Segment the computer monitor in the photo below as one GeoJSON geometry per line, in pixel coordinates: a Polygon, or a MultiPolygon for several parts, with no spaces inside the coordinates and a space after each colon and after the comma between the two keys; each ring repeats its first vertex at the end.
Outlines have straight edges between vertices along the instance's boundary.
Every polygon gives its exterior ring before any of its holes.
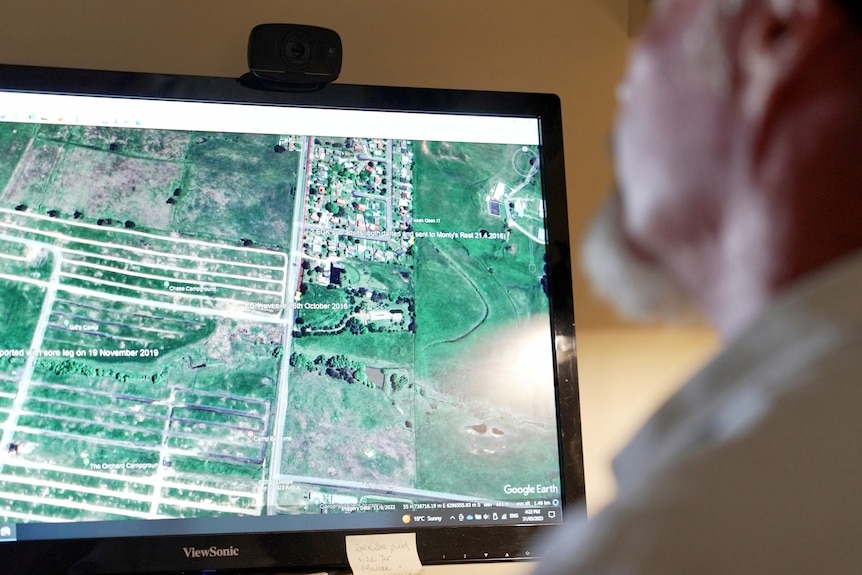
{"type": "Polygon", "coordinates": [[[535,537],[562,524],[584,497],[560,102],[554,95],[336,85],[311,93],[261,91],[229,79],[3,65],[0,70],[0,564],[10,573],[153,573],[272,572],[347,568],[345,538],[359,534],[412,533],[423,564],[535,558],[535,537]]]}

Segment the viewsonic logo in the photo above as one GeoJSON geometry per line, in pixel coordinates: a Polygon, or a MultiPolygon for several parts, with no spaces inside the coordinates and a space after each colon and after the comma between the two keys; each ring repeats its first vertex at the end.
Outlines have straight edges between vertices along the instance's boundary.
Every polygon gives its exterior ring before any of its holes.
{"type": "Polygon", "coordinates": [[[240,557],[240,549],[233,546],[226,548],[220,548],[212,545],[210,548],[200,549],[193,547],[183,547],[183,551],[186,557],[190,559],[195,558],[213,558],[236,557],[240,557]]]}

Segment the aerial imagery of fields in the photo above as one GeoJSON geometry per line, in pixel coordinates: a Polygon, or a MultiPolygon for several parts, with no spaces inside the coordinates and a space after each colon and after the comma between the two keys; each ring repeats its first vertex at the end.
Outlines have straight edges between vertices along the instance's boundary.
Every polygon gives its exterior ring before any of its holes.
{"type": "Polygon", "coordinates": [[[551,375],[530,354],[549,345],[544,223],[538,151],[535,147],[312,136],[209,133],[3,122],[0,135],[0,523],[327,513],[432,500],[506,500],[506,486],[537,485],[559,492],[551,375]]]}

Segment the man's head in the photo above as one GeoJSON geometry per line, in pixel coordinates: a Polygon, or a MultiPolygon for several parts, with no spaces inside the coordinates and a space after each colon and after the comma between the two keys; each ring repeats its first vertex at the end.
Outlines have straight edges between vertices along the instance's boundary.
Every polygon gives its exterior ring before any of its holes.
{"type": "Polygon", "coordinates": [[[632,246],[637,258],[666,272],[694,298],[723,333],[734,333],[780,291],[805,274],[862,246],[862,229],[854,216],[862,214],[862,77],[862,26],[853,21],[847,6],[859,14],[858,4],[836,0],[655,0],[653,17],[635,51],[620,91],[622,107],[615,144],[620,191],[617,201],[624,246],[632,246]]]}

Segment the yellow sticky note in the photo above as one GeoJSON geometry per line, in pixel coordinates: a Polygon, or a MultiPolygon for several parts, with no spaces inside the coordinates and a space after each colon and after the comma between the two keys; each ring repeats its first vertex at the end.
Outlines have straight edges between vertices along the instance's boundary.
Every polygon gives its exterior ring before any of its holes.
{"type": "Polygon", "coordinates": [[[415,533],[396,533],[388,534],[346,536],[346,547],[348,559],[354,575],[417,575],[422,571],[423,567],[418,556],[415,533]]]}

